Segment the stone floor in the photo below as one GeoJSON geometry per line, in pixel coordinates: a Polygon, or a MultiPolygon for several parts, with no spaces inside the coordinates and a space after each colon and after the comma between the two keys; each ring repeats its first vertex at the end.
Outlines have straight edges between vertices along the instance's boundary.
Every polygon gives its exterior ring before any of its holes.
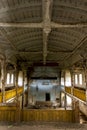
{"type": "Polygon", "coordinates": [[[23,122],[19,124],[0,123],[0,130],[87,130],[87,124],[83,124],[71,123],[67,123],[53,122],[37,122],[23,123],[23,122]]]}

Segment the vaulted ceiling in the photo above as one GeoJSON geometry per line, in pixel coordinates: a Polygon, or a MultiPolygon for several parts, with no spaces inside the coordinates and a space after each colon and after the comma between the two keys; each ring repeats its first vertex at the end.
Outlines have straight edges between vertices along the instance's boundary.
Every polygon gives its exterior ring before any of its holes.
{"type": "Polygon", "coordinates": [[[85,58],[86,60],[87,54],[87,0],[0,0],[0,55],[5,57],[7,62],[16,63],[22,64],[21,65],[21,67],[25,67],[25,68],[33,65],[36,63],[40,63],[44,65],[51,63],[52,64],[56,64],[60,68],[71,66],[78,61],[79,61],[83,58],[85,58]]]}

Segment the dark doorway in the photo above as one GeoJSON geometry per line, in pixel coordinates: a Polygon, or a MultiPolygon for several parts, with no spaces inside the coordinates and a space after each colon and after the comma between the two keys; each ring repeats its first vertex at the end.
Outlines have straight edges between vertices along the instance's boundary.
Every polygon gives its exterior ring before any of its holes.
{"type": "Polygon", "coordinates": [[[50,93],[46,93],[46,101],[50,101],[50,93]]]}

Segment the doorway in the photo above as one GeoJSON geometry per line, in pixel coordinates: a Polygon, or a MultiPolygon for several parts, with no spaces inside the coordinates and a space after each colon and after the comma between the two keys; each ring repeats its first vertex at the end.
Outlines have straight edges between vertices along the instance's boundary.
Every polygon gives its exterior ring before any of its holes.
{"type": "Polygon", "coordinates": [[[46,101],[50,101],[50,93],[46,93],[46,101]]]}

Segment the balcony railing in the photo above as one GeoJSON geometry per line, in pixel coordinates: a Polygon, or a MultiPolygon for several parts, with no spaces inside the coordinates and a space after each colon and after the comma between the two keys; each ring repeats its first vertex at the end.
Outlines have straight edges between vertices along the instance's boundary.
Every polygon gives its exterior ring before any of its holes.
{"type": "Polygon", "coordinates": [[[86,101],[86,91],[75,88],[73,90],[73,95],[78,98],[84,101],[86,101]]]}
{"type": "Polygon", "coordinates": [[[0,104],[2,101],[2,93],[0,93],[0,104]]]}
{"type": "Polygon", "coordinates": [[[73,90],[71,94],[72,87],[65,87],[65,91],[70,94],[72,95],[73,92],[73,96],[77,97],[78,98],[83,101],[86,101],[86,91],[84,90],[82,90],[78,88],[73,88],[73,90]]]}
{"type": "MultiPolygon", "coordinates": [[[[12,90],[5,91],[5,101],[6,101],[12,98],[16,97],[16,92],[17,94],[17,95],[21,95],[23,92],[23,87],[18,87],[20,88],[17,88],[17,93],[16,91],[16,89],[12,89],[12,90]]],[[[0,93],[0,104],[2,101],[2,93],[0,93]]]]}
{"type": "Polygon", "coordinates": [[[73,88],[69,87],[65,87],[65,91],[70,94],[71,94],[71,89],[73,88]]]}

